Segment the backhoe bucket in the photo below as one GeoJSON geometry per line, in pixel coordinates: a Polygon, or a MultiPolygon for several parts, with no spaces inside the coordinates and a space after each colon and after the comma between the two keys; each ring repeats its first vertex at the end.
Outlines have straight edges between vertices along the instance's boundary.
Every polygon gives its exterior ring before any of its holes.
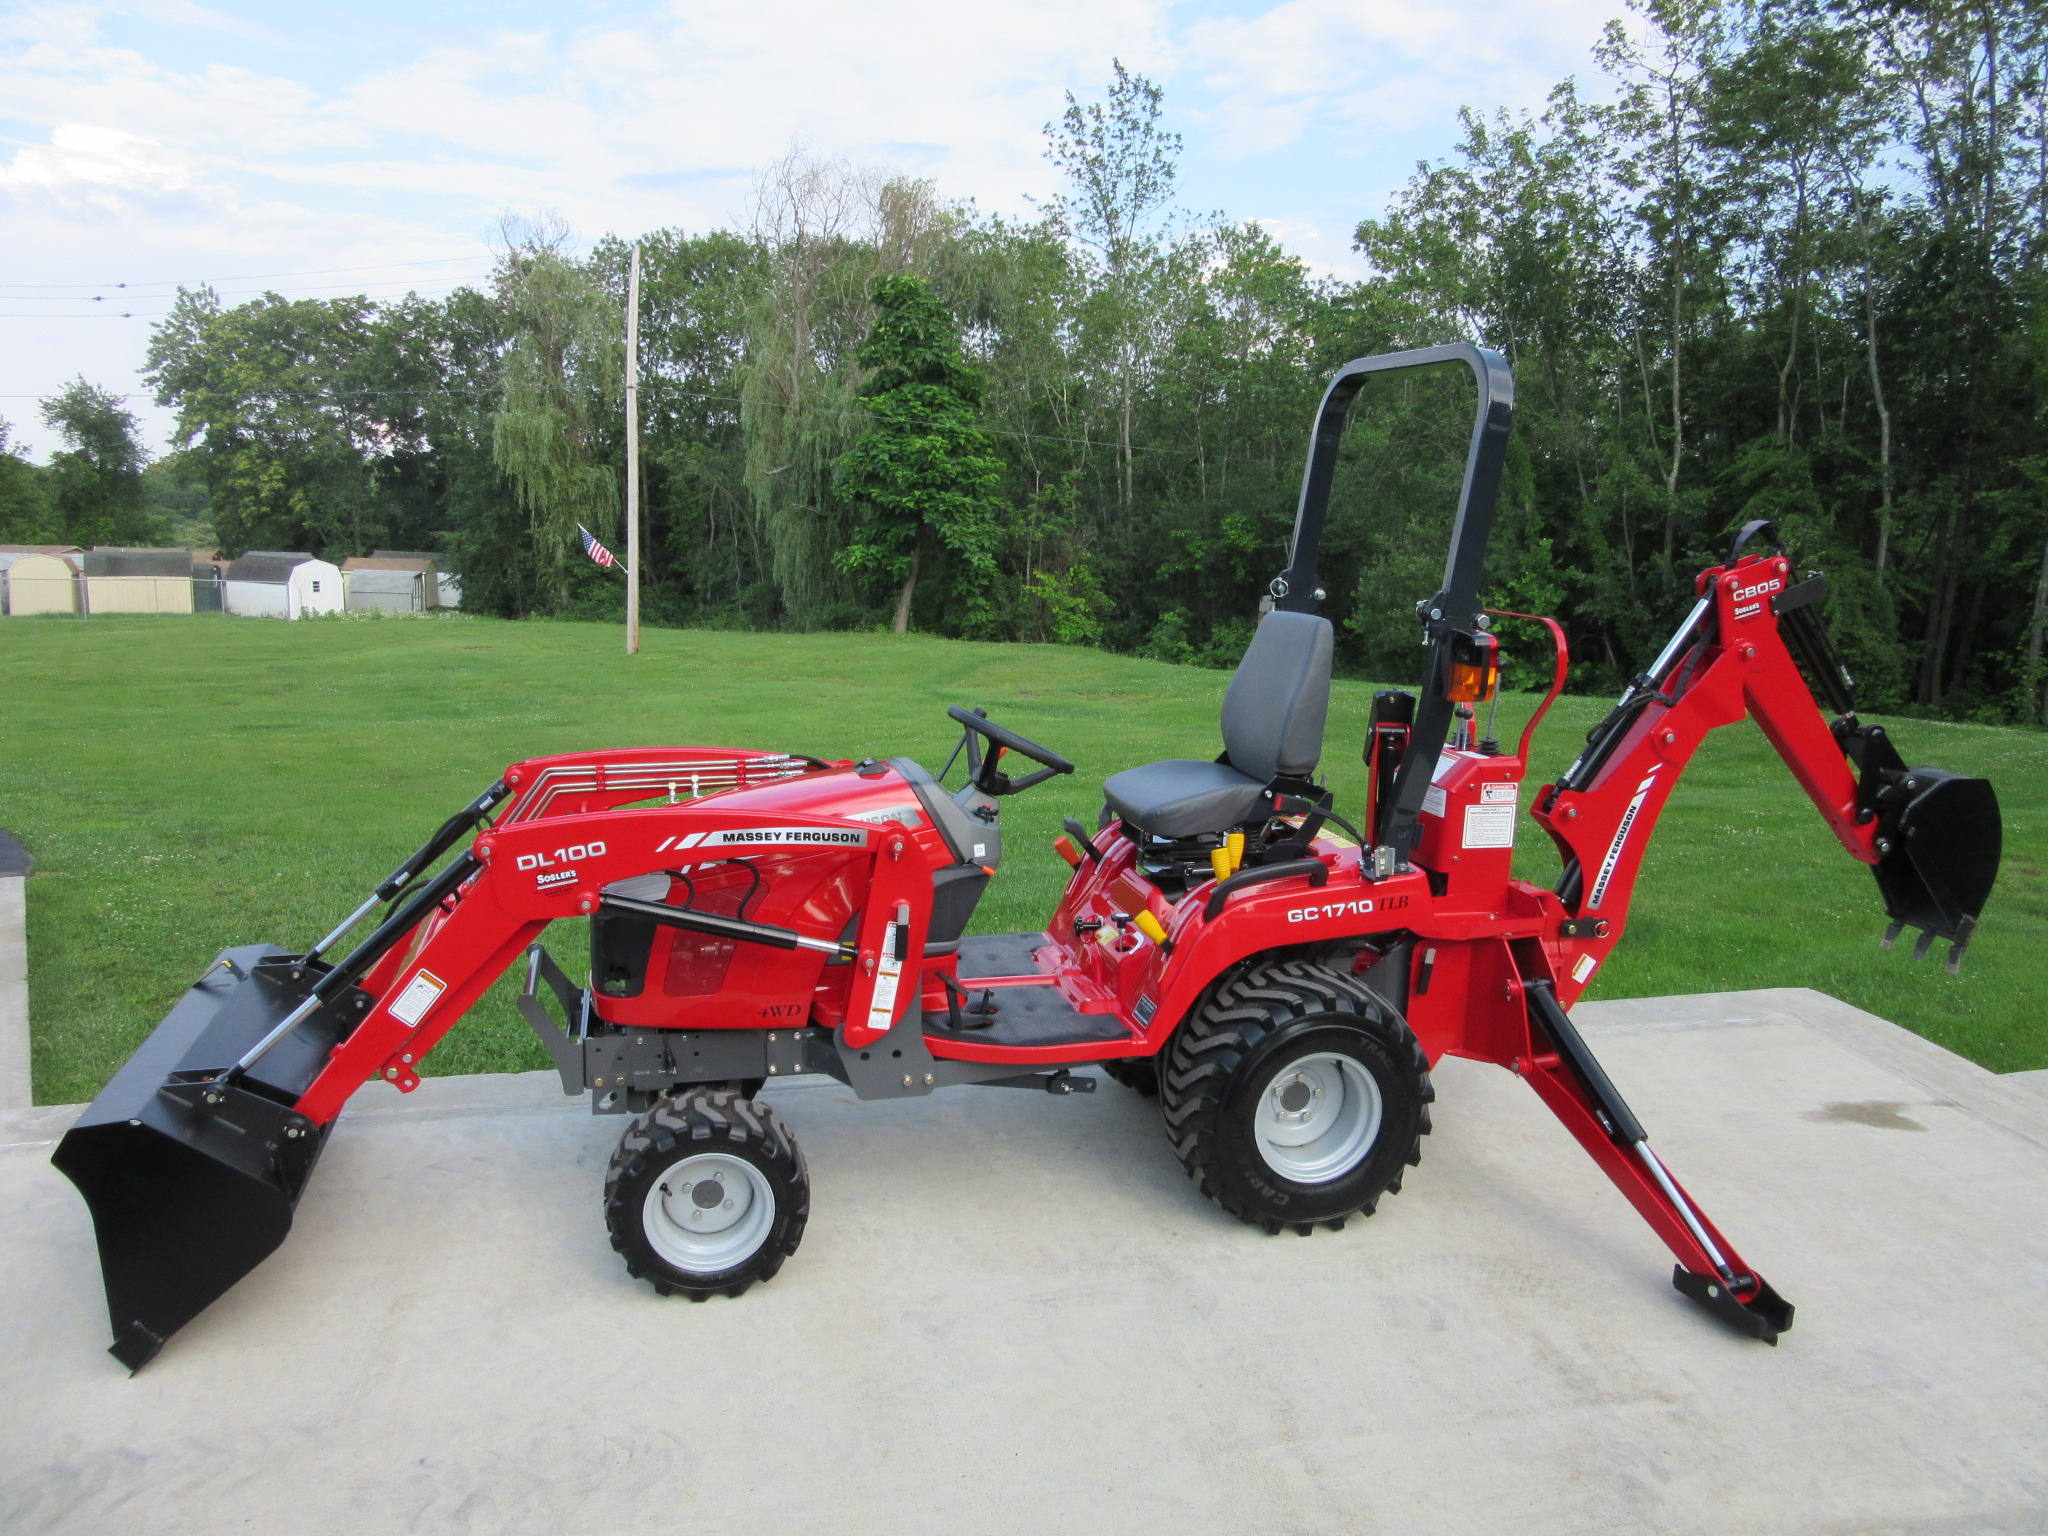
{"type": "Polygon", "coordinates": [[[62,1139],[52,1162],[77,1185],[93,1216],[114,1340],[110,1352],[133,1372],[153,1358],[169,1336],[237,1282],[282,1242],[329,1128],[315,1125],[292,1107],[370,1004],[369,996],[351,987],[309,1017],[237,1080],[223,1081],[237,1060],[303,1001],[324,968],[268,944],[227,949],[180,1001],[62,1139]]]}
{"type": "Polygon", "coordinates": [[[1995,881],[2002,852],[2002,822],[1996,795],[1989,781],[1922,767],[1909,769],[1900,787],[1911,797],[1888,830],[1889,849],[1873,869],[1892,925],[1886,936],[1887,947],[1907,925],[1924,930],[1914,956],[1922,959],[1936,937],[1952,941],[1949,969],[1956,969],[1995,881]]]}

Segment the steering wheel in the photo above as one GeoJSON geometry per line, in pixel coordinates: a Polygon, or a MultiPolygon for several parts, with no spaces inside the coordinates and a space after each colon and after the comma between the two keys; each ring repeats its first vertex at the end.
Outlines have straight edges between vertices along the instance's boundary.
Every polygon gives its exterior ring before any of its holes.
{"type": "Polygon", "coordinates": [[[963,735],[970,781],[985,794],[1000,796],[1018,793],[1059,774],[1072,774],[1076,768],[1069,760],[988,719],[984,713],[953,706],[947,710],[950,717],[967,728],[963,735]],[[1044,766],[1037,771],[1014,780],[996,767],[1004,750],[1014,751],[1044,766]],[[985,738],[992,748],[985,758],[976,737],[985,738]]]}

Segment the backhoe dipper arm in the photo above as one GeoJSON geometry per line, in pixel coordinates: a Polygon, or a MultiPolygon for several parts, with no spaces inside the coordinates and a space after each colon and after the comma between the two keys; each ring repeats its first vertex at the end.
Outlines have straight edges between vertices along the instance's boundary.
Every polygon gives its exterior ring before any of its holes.
{"type": "Polygon", "coordinates": [[[1818,575],[1794,587],[1784,554],[1741,555],[1751,526],[1728,565],[1710,568],[1699,577],[1700,600],[1651,668],[1631,684],[1570,769],[1540,794],[1533,814],[1558,844],[1566,868],[1557,893],[1572,918],[1585,958],[1560,983],[1569,1003],[1621,935],[1648,837],[1678,777],[1707,732],[1751,714],[1849,855],[1873,868],[1892,925],[1885,946],[1908,924],[1925,930],[1915,958],[1938,936],[1952,941],[1950,969],[1957,967],[1997,874],[2001,835],[1996,797],[1987,781],[1903,764],[1883,728],[1857,722],[1848,676],[1807,607],[1825,588],[1818,575]],[[1842,713],[1827,722],[1807,674],[1842,713]]]}
{"type": "MultiPolygon", "coordinates": [[[[1858,783],[1782,636],[1770,599],[1787,587],[1787,563],[1782,556],[1752,556],[1702,574],[1700,600],[1651,668],[1633,682],[1575,762],[1539,796],[1534,814],[1558,844],[1566,869],[1558,892],[1572,917],[1604,923],[1595,963],[1620,938],[1649,836],[1677,780],[1707,733],[1751,713],[1849,854],[1867,865],[1878,862],[1875,824],[1858,816],[1858,783]]],[[[1587,966],[1566,982],[1567,1002],[1581,989],[1592,968],[1587,966]]]]}

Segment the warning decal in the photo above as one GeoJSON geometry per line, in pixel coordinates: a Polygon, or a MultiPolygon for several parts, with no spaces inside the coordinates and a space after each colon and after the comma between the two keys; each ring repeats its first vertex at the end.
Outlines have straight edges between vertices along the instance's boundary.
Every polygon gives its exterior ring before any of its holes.
{"type": "Polygon", "coordinates": [[[899,923],[891,921],[885,927],[880,963],[867,1020],[867,1028],[886,1034],[893,1025],[902,967],[902,962],[896,958],[899,923]]]}
{"type": "Polygon", "coordinates": [[[1494,848],[1511,848],[1514,844],[1516,808],[1511,804],[1475,804],[1466,806],[1464,816],[1463,847],[1467,849],[1494,848]]]}
{"type": "Polygon", "coordinates": [[[389,1007],[390,1014],[408,1026],[416,1026],[445,989],[446,983],[430,972],[423,969],[417,972],[389,1007]]]}
{"type": "Polygon", "coordinates": [[[1447,807],[1446,791],[1439,785],[1431,785],[1425,794],[1423,808],[1425,814],[1442,817],[1447,807]]]}

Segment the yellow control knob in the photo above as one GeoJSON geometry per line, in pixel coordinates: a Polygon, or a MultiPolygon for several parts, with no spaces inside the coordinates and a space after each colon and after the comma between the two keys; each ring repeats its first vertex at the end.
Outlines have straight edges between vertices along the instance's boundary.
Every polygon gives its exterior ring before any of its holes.
{"type": "Polygon", "coordinates": [[[1241,867],[1245,848],[1245,835],[1240,832],[1231,832],[1226,839],[1226,845],[1229,857],[1230,870],[1233,874],[1241,867]]]}
{"type": "Polygon", "coordinates": [[[1226,847],[1210,851],[1210,861],[1216,880],[1220,882],[1229,878],[1233,871],[1230,855],[1226,847]]]}
{"type": "Polygon", "coordinates": [[[1156,945],[1164,945],[1167,940],[1167,932],[1157,917],[1148,910],[1141,910],[1135,915],[1134,924],[1141,933],[1156,945]]]}

